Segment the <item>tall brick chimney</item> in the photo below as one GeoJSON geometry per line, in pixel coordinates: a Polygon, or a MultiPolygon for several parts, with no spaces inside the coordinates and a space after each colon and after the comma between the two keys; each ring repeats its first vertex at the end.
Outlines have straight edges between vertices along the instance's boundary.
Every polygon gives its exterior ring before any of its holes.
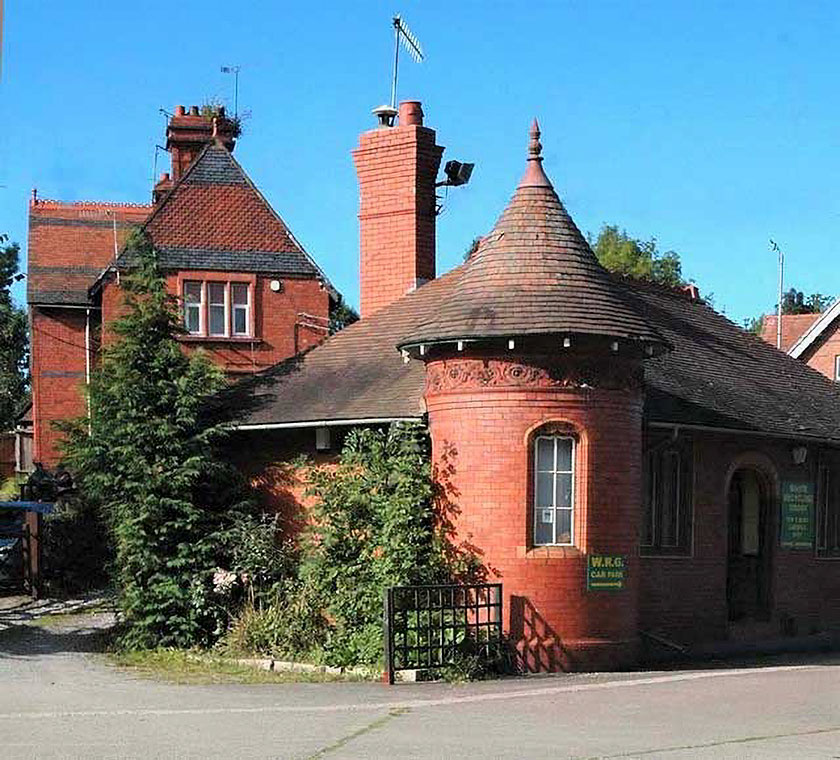
{"type": "Polygon", "coordinates": [[[164,173],[155,187],[154,194],[155,203],[159,200],[183,174],[205,145],[213,139],[218,139],[230,152],[234,150],[237,131],[237,123],[227,118],[223,106],[218,107],[213,115],[204,114],[198,106],[191,106],[188,112],[183,105],[177,105],[167,127],[166,149],[171,153],[171,173],[164,173]]]}
{"type": "Polygon", "coordinates": [[[360,245],[361,317],[368,317],[435,276],[436,236],[435,182],[444,148],[436,144],[435,131],[423,126],[423,111],[419,101],[406,101],[399,105],[399,125],[393,126],[393,109],[377,109],[381,126],[360,135],[359,145],[353,152],[360,189],[360,245]]]}

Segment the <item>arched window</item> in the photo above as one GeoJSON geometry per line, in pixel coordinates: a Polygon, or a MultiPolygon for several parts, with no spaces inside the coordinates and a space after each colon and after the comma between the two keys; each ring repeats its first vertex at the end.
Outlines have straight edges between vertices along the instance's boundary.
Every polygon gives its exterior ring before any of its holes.
{"type": "Polygon", "coordinates": [[[575,439],[569,435],[555,434],[541,434],[534,437],[533,450],[534,473],[533,526],[533,542],[534,546],[549,545],[573,545],[575,521],[575,439]]]}

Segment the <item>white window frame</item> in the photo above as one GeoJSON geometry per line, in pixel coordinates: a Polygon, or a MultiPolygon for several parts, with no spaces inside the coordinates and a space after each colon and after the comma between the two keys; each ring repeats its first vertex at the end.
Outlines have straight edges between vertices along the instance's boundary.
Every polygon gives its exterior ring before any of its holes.
{"type": "Polygon", "coordinates": [[[182,291],[181,296],[183,300],[184,308],[183,318],[184,322],[184,327],[189,335],[196,336],[202,336],[205,332],[205,327],[204,323],[205,319],[205,293],[204,282],[200,280],[184,280],[182,283],[182,291]],[[198,308],[198,331],[192,331],[188,328],[187,310],[188,309],[198,308]],[[197,304],[187,301],[186,290],[189,285],[198,285],[199,295],[199,300],[197,304]]]}
{"type": "Polygon", "coordinates": [[[229,284],[230,300],[230,334],[234,337],[250,337],[251,333],[251,322],[252,302],[251,287],[249,283],[239,282],[232,282],[229,284]],[[237,310],[244,310],[245,314],[245,332],[236,332],[236,314],[237,310]],[[237,287],[245,287],[246,301],[244,305],[235,303],[234,296],[234,289],[237,287]]]}
{"type": "Polygon", "coordinates": [[[209,338],[225,338],[230,336],[230,330],[229,287],[228,283],[224,281],[209,280],[204,283],[207,291],[206,303],[207,305],[207,314],[206,333],[209,338]],[[223,310],[223,332],[219,333],[210,333],[211,320],[210,316],[212,307],[222,306],[223,310]],[[211,286],[220,286],[222,291],[222,302],[212,302],[210,294],[211,286]]]}
{"type": "MultiPolygon", "coordinates": [[[[234,281],[218,279],[185,279],[180,282],[180,297],[183,304],[182,323],[189,337],[213,340],[236,338],[253,338],[254,332],[253,309],[255,283],[241,280],[234,281]],[[223,288],[224,300],[224,333],[210,333],[210,286],[219,286],[223,288]],[[199,318],[199,330],[195,333],[187,328],[187,312],[186,289],[190,285],[199,285],[200,301],[196,304],[191,304],[189,308],[198,308],[199,318]],[[246,332],[235,332],[233,294],[233,286],[240,286],[246,288],[247,304],[238,306],[237,309],[244,309],[246,318],[246,332]]],[[[223,304],[218,302],[213,304],[217,307],[223,304]]]]}
{"type": "Polygon", "coordinates": [[[840,355],[835,355],[834,360],[834,378],[835,382],[840,382],[840,355]]]}
{"type": "Polygon", "coordinates": [[[534,437],[532,445],[533,469],[533,495],[532,504],[533,514],[531,539],[533,546],[575,546],[576,520],[576,473],[577,441],[573,436],[565,435],[540,434],[534,437]],[[540,472],[550,472],[552,476],[552,493],[553,507],[538,506],[538,476],[540,472]],[[546,509],[553,510],[552,534],[553,540],[549,542],[537,542],[537,529],[539,512],[546,509]],[[549,440],[553,442],[554,468],[550,471],[539,471],[538,448],[540,440],[549,440]],[[570,507],[558,507],[556,503],[557,493],[557,478],[558,474],[567,474],[571,476],[570,507]],[[557,444],[559,440],[569,441],[571,445],[570,470],[557,470],[557,444]],[[566,542],[557,542],[558,513],[562,511],[570,511],[570,540],[566,542]]]}

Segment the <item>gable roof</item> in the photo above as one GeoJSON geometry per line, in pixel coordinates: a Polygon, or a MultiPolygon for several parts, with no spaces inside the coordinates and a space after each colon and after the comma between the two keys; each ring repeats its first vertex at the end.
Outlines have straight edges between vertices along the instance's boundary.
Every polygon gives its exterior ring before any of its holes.
{"type": "Polygon", "coordinates": [[[819,315],[817,319],[812,322],[810,326],[789,349],[788,353],[795,358],[800,358],[810,347],[816,343],[825,332],[829,329],[840,316],[840,299],[836,299],[826,311],[819,315]]]}
{"type": "MultiPolygon", "coordinates": [[[[179,269],[262,272],[286,276],[317,277],[329,285],[328,279],[295,238],[283,220],[273,209],[228,150],[220,142],[212,141],[206,145],[149,217],[143,227],[159,254],[163,268],[179,269]]],[[[129,254],[125,252],[118,259],[118,266],[131,265],[129,254]]]]}
{"type": "Polygon", "coordinates": [[[481,240],[476,250],[460,270],[449,294],[430,317],[400,341],[401,348],[444,341],[554,334],[600,336],[663,348],[665,342],[642,313],[635,309],[594,254],[560,200],[543,170],[538,123],[533,121],[528,167],[509,204],[490,233],[481,240]]]}
{"type": "MultiPolygon", "coordinates": [[[[799,340],[820,318],[820,314],[811,313],[807,314],[782,314],[781,351],[788,352],[799,340]]],[[[761,338],[775,347],[777,342],[777,325],[778,319],[777,315],[764,315],[762,322],[761,338]]]]}
{"type": "Polygon", "coordinates": [[[32,197],[29,212],[27,299],[30,304],[48,305],[80,306],[89,304],[88,288],[105,266],[114,261],[116,248],[121,248],[131,228],[143,222],[152,210],[151,205],[95,202],[63,202],[32,197]]]}
{"type": "MultiPolygon", "coordinates": [[[[804,364],[784,354],[745,331],[703,303],[675,290],[613,277],[613,283],[671,346],[673,350],[645,362],[646,422],[698,426],[775,435],[788,438],[829,440],[840,443],[840,388],[804,364]]],[[[300,426],[348,421],[397,419],[422,416],[425,375],[422,361],[413,360],[406,364],[395,347],[400,338],[430,318],[455,287],[463,266],[419,288],[372,316],[351,325],[305,355],[283,363],[236,386],[225,400],[237,412],[237,429],[300,426]]]]}

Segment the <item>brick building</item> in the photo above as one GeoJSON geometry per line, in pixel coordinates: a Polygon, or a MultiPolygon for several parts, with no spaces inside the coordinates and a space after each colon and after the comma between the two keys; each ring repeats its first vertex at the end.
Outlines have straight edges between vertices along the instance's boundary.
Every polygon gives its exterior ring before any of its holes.
{"type": "Polygon", "coordinates": [[[35,458],[55,456],[49,422],[80,409],[79,389],[96,351],[90,347],[119,305],[120,241],[130,223],[141,221],[162,256],[173,292],[183,298],[187,346],[201,342],[230,373],[258,373],[238,383],[232,398],[242,401],[230,450],[273,504],[300,516],[300,486],[287,464],[302,450],[328,456],[347,428],[410,419],[427,420],[432,436],[434,471],[454,504],[453,523],[505,587],[505,624],[525,666],[533,670],[619,666],[636,660],[643,640],[690,645],[730,639],[756,640],[840,628],[840,388],[802,363],[749,335],[705,304],[694,288],[682,291],[616,278],[601,267],[543,171],[539,129],[533,126],[525,172],[507,207],[467,262],[438,278],[435,261],[435,183],[443,152],[418,103],[401,103],[398,123],[387,121],[362,135],[353,156],[359,179],[362,319],[301,355],[299,351],[320,342],[331,295],[327,281],[232,159],[233,139],[222,119],[213,124],[179,108],[167,131],[173,170],[158,183],[153,207],[62,204],[34,199],[31,207],[30,294],[33,324],[35,458]]]}
{"type": "Polygon", "coordinates": [[[425,126],[419,104],[401,104],[399,122],[364,133],[354,154],[360,185],[362,319],[299,358],[282,363],[237,388],[246,409],[237,421],[237,450],[270,500],[292,511],[299,507],[299,486],[285,465],[299,450],[327,450],[347,427],[410,419],[427,420],[432,436],[434,472],[455,504],[454,521],[459,538],[469,540],[505,588],[505,623],[525,665],[532,670],[618,666],[636,660],[643,641],[692,645],[736,639],[755,640],[837,629],[840,617],[840,390],[821,375],[744,331],[706,305],[694,289],[676,290],[619,278],[602,269],[543,172],[539,129],[533,127],[526,170],[507,208],[466,263],[435,278],[433,193],[441,153],[434,131],[425,126]]]}
{"type": "Polygon", "coordinates": [[[122,249],[129,230],[141,226],[157,249],[171,292],[182,300],[187,332],[181,339],[186,350],[199,345],[231,376],[257,372],[320,342],[327,335],[330,303],[338,298],[325,276],[233,157],[236,123],[225,118],[223,109],[211,116],[178,105],[167,127],[167,146],[173,167],[155,186],[153,204],[121,204],[98,202],[64,202],[41,199],[34,191],[29,210],[29,241],[28,298],[32,339],[32,418],[35,460],[54,465],[59,459],[54,423],[83,413],[83,387],[94,365],[109,323],[119,314],[122,298],[118,272],[131,264],[122,249]]]}
{"type": "MultiPolygon", "coordinates": [[[[812,314],[782,315],[781,350],[806,364],[835,382],[840,380],[840,300],[836,300],[825,312],[812,314]]],[[[774,315],[764,316],[761,338],[775,346],[777,342],[777,331],[778,317],[774,315]]]]}

